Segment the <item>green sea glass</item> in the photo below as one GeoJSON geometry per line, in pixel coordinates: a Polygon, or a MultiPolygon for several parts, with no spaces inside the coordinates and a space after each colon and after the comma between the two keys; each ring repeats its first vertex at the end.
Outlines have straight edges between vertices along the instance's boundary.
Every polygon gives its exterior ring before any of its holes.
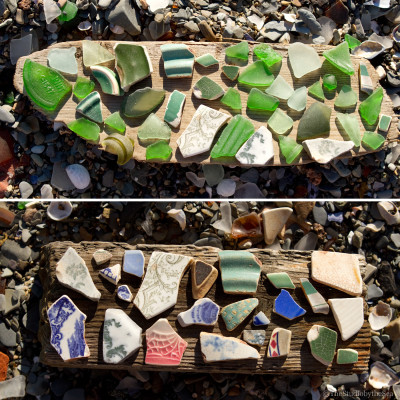
{"type": "Polygon", "coordinates": [[[287,164],[290,164],[294,162],[300,155],[303,150],[303,146],[295,141],[293,138],[286,136],[282,135],[278,137],[280,150],[285,159],[287,164]]]}
{"type": "Polygon", "coordinates": [[[360,103],[359,107],[359,111],[361,116],[369,125],[373,125],[377,120],[379,116],[381,108],[381,104],[383,99],[383,91],[382,87],[378,87],[367,99],[360,103]]]}
{"type": "Polygon", "coordinates": [[[98,43],[94,41],[88,40],[83,40],[82,43],[83,65],[87,68],[91,66],[96,65],[107,63],[114,60],[114,56],[105,48],[98,43]]]}
{"type": "Polygon", "coordinates": [[[354,75],[354,69],[351,60],[348,43],[345,41],[340,44],[332,49],[325,51],[323,55],[329,62],[341,71],[349,75],[354,75]]]}
{"type": "Polygon", "coordinates": [[[348,34],[345,34],[345,40],[348,44],[350,50],[352,50],[360,45],[362,43],[359,40],[352,36],[348,34]]]}
{"type": "Polygon", "coordinates": [[[224,92],[223,88],[214,81],[206,76],[201,77],[196,83],[193,88],[193,95],[199,99],[215,100],[223,96],[224,92]]]}
{"type": "Polygon", "coordinates": [[[249,50],[249,46],[247,41],[243,41],[235,45],[229,46],[231,47],[226,48],[225,53],[227,57],[231,58],[235,58],[248,61],[249,50]]]}
{"type": "Polygon", "coordinates": [[[71,47],[69,48],[59,48],[51,49],[48,54],[47,58],[48,62],[48,66],[66,75],[76,76],[78,72],[78,66],[77,61],[75,56],[76,52],[76,47],[71,47]]]}
{"type": "Polygon", "coordinates": [[[110,129],[119,133],[124,134],[124,133],[126,129],[126,125],[119,112],[117,111],[108,116],[104,121],[104,124],[110,129]]]}
{"type": "Polygon", "coordinates": [[[239,114],[233,117],[221,134],[217,142],[214,146],[211,152],[211,158],[215,159],[222,158],[230,158],[234,157],[237,152],[241,147],[249,138],[254,132],[254,127],[251,121],[239,114]]]}
{"type": "Polygon", "coordinates": [[[307,103],[307,87],[303,86],[294,91],[294,92],[287,102],[288,107],[298,112],[299,112],[303,111],[306,107],[307,103]]]}
{"type": "Polygon", "coordinates": [[[121,106],[121,110],[123,114],[128,117],[135,118],[143,116],[149,113],[162,103],[165,97],[165,90],[155,89],[149,87],[137,90],[125,98],[121,106]]]}
{"type": "Polygon", "coordinates": [[[267,65],[267,67],[270,67],[275,64],[281,61],[282,60],[282,56],[277,52],[269,45],[265,43],[261,43],[261,44],[255,46],[253,51],[255,55],[267,65]]]}
{"type": "Polygon", "coordinates": [[[278,75],[271,85],[265,91],[266,93],[276,97],[283,100],[287,100],[289,97],[293,95],[294,91],[293,87],[280,75],[278,75]]]}
{"type": "Polygon", "coordinates": [[[101,99],[99,94],[96,90],[87,96],[80,102],[76,108],[76,111],[83,115],[83,116],[92,120],[98,123],[102,123],[103,119],[101,107],[101,99]]]}
{"type": "Polygon", "coordinates": [[[241,110],[242,106],[240,94],[237,90],[231,87],[230,87],[224,95],[221,100],[222,101],[220,102],[234,110],[241,110]]]}
{"type": "Polygon", "coordinates": [[[349,85],[343,85],[341,89],[337,98],[335,101],[334,105],[339,108],[345,109],[350,108],[355,106],[357,102],[357,95],[349,85]]]}
{"type": "Polygon", "coordinates": [[[69,129],[75,133],[79,136],[85,139],[93,142],[97,142],[99,140],[100,128],[97,124],[85,118],[80,118],[71,122],[67,125],[69,129]]]}
{"type": "Polygon", "coordinates": [[[146,148],[146,160],[167,160],[171,157],[172,153],[172,149],[165,140],[160,140],[150,145],[146,148]]]}
{"type": "Polygon", "coordinates": [[[234,81],[236,80],[239,74],[239,68],[240,67],[236,66],[227,65],[222,67],[222,70],[225,75],[229,80],[234,81]]]}
{"type": "Polygon", "coordinates": [[[162,121],[156,114],[152,113],[146,119],[143,124],[139,127],[138,132],[138,138],[143,145],[148,145],[156,141],[160,140],[169,141],[171,136],[171,129],[168,124],[162,121]]]}
{"type": "Polygon", "coordinates": [[[71,84],[57,71],[48,67],[27,59],[24,64],[23,71],[23,80],[24,88],[31,101],[45,110],[52,111],[56,109],[63,100],[71,91],[71,84]]]}
{"type": "Polygon", "coordinates": [[[358,121],[356,116],[353,114],[349,114],[337,113],[337,119],[342,127],[345,131],[349,138],[352,140],[356,147],[359,147],[361,143],[361,134],[358,121]]]}
{"type": "Polygon", "coordinates": [[[362,140],[362,145],[373,150],[377,150],[379,148],[384,144],[385,140],[383,136],[378,133],[367,131],[365,131],[362,140]]]}
{"type": "Polygon", "coordinates": [[[389,115],[382,114],[380,117],[378,125],[378,129],[383,132],[387,133],[390,127],[392,121],[392,117],[388,116],[389,115]]]}
{"type": "Polygon", "coordinates": [[[195,61],[202,66],[207,68],[207,67],[218,64],[218,60],[212,55],[208,53],[206,54],[205,54],[196,58],[195,61]]]}
{"type": "Polygon", "coordinates": [[[247,108],[254,110],[275,111],[279,105],[279,100],[275,97],[265,93],[260,90],[256,88],[252,88],[249,94],[247,101],[247,108]]]}
{"type": "Polygon", "coordinates": [[[308,74],[321,68],[321,61],[317,52],[314,48],[308,45],[304,44],[300,42],[296,42],[289,45],[288,50],[288,56],[291,68],[295,77],[299,79],[300,78],[308,74]]]}
{"type": "Polygon", "coordinates": [[[290,130],[293,126],[293,119],[289,116],[283,111],[279,108],[277,108],[268,121],[268,126],[275,134],[279,135],[283,135],[289,132],[290,130]]]}
{"type": "Polygon", "coordinates": [[[257,61],[245,68],[240,74],[238,78],[238,82],[246,85],[260,87],[265,87],[270,86],[274,79],[274,76],[265,65],[262,61],[257,61]]]}
{"type": "Polygon", "coordinates": [[[327,90],[331,91],[336,89],[337,87],[337,80],[334,74],[325,74],[323,77],[323,85],[327,90]]]}
{"type": "Polygon", "coordinates": [[[297,136],[297,140],[300,141],[328,136],[330,131],[330,124],[331,108],[319,102],[315,102],[306,110],[299,122],[297,136]]]}
{"type": "Polygon", "coordinates": [[[134,143],[132,139],[127,136],[122,135],[117,133],[114,133],[107,136],[102,143],[104,147],[105,151],[106,151],[112,154],[117,155],[117,165],[123,165],[130,161],[133,155],[134,143]]]}
{"type": "Polygon", "coordinates": [[[61,15],[58,16],[58,20],[61,22],[66,22],[70,21],[76,17],[78,10],[78,8],[75,3],[71,2],[67,0],[63,7],[61,7],[61,15]]]}
{"type": "Polygon", "coordinates": [[[87,78],[81,77],[77,77],[73,90],[73,94],[80,100],[84,98],[90,93],[94,90],[95,84],[94,82],[87,78]]]}
{"type": "Polygon", "coordinates": [[[319,100],[324,101],[325,99],[325,97],[321,83],[318,81],[309,87],[308,92],[309,95],[319,100]]]}
{"type": "Polygon", "coordinates": [[[103,66],[91,66],[91,70],[94,76],[99,83],[101,87],[103,93],[112,95],[121,96],[125,93],[121,89],[117,76],[114,72],[107,67],[103,66]]]}

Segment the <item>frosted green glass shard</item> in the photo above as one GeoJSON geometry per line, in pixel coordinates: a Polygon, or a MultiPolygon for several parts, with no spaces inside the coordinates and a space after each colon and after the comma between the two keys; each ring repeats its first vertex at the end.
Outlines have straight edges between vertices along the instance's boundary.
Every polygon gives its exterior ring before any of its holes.
{"type": "Polygon", "coordinates": [[[316,138],[320,138],[329,135],[330,129],[330,124],[331,108],[319,102],[315,102],[305,111],[302,117],[299,122],[297,134],[297,140],[300,141],[316,138]]]}
{"type": "Polygon", "coordinates": [[[108,116],[104,121],[105,125],[111,129],[118,132],[119,133],[124,134],[124,133],[126,129],[126,125],[119,112],[117,111],[108,116]]]}
{"type": "Polygon", "coordinates": [[[218,64],[218,60],[212,55],[208,53],[206,54],[205,54],[196,58],[195,61],[199,64],[206,68],[213,65],[217,65],[218,64]]]}
{"type": "Polygon", "coordinates": [[[359,112],[361,116],[369,125],[373,125],[377,120],[379,116],[381,108],[381,104],[383,99],[383,91],[382,87],[377,88],[367,99],[360,103],[359,108],[359,112]]]}
{"type": "Polygon", "coordinates": [[[295,42],[289,46],[288,51],[288,55],[290,63],[293,73],[296,78],[300,78],[309,73],[317,70],[321,68],[321,61],[315,49],[310,46],[304,44],[299,42],[295,42]]]}
{"type": "Polygon", "coordinates": [[[283,111],[279,108],[277,108],[268,121],[268,126],[275,134],[279,135],[283,135],[288,133],[293,126],[293,119],[289,116],[283,111]]]}
{"type": "Polygon", "coordinates": [[[149,87],[145,87],[147,88],[139,89],[132,93],[127,97],[124,100],[121,106],[121,110],[124,115],[128,117],[135,118],[143,116],[149,113],[162,103],[165,97],[165,90],[153,89],[149,87]]]}
{"type": "Polygon", "coordinates": [[[249,48],[248,42],[247,41],[243,41],[235,45],[229,46],[231,47],[226,48],[225,53],[227,57],[231,58],[235,58],[243,60],[248,60],[249,48]]]}
{"type": "Polygon", "coordinates": [[[362,43],[359,40],[348,34],[345,34],[345,40],[348,44],[350,50],[352,50],[360,45],[362,43]]]}
{"type": "Polygon", "coordinates": [[[75,133],[79,136],[87,140],[95,142],[99,141],[100,128],[97,124],[85,118],[80,118],[71,122],[67,125],[69,129],[75,133]]]}
{"type": "Polygon", "coordinates": [[[146,119],[143,124],[139,127],[138,132],[138,138],[140,142],[146,145],[153,143],[159,140],[169,141],[171,136],[171,129],[168,124],[160,120],[156,114],[152,113],[146,119]]]}
{"type": "Polygon", "coordinates": [[[308,88],[308,93],[310,96],[322,101],[326,100],[325,99],[325,97],[321,83],[318,81],[316,82],[308,88]]]}
{"type": "Polygon", "coordinates": [[[172,153],[172,149],[165,140],[161,140],[149,145],[146,149],[146,160],[167,160],[171,157],[172,153]]]}
{"type": "Polygon", "coordinates": [[[252,88],[249,94],[247,102],[247,108],[254,110],[275,111],[279,105],[279,100],[275,97],[265,93],[260,90],[256,88],[252,88]]]}
{"type": "Polygon", "coordinates": [[[242,106],[240,94],[237,90],[231,87],[230,87],[224,95],[221,100],[221,104],[222,103],[227,106],[234,110],[241,110],[242,106]]]}
{"type": "Polygon", "coordinates": [[[351,60],[348,43],[345,41],[340,44],[332,49],[325,51],[323,55],[330,63],[340,70],[346,74],[350,75],[354,75],[354,69],[351,60]]]}
{"type": "Polygon", "coordinates": [[[349,85],[343,85],[341,89],[337,98],[335,101],[334,105],[339,108],[345,109],[350,108],[355,106],[357,102],[357,95],[349,85]]]}
{"type": "Polygon", "coordinates": [[[82,43],[83,63],[85,67],[107,63],[115,59],[113,55],[106,49],[98,43],[94,41],[84,40],[83,39],[82,43]]]}
{"type": "Polygon", "coordinates": [[[276,97],[283,100],[287,100],[294,92],[294,90],[292,86],[280,75],[278,75],[274,81],[272,83],[265,91],[266,93],[276,97]]]}
{"type": "Polygon", "coordinates": [[[67,75],[71,75],[76,76],[78,72],[78,65],[75,56],[76,51],[76,47],[72,47],[68,48],[59,48],[51,49],[48,54],[47,58],[49,67],[56,69],[58,71],[67,75]]]}
{"type": "Polygon", "coordinates": [[[257,61],[245,68],[240,74],[238,78],[238,82],[242,83],[242,84],[251,86],[260,87],[265,87],[270,86],[274,79],[274,76],[268,69],[262,61],[257,61]]]}
{"type": "Polygon", "coordinates": [[[335,90],[337,87],[337,80],[334,74],[325,74],[323,77],[323,85],[328,91],[335,90]]]}
{"type": "Polygon", "coordinates": [[[269,45],[265,43],[261,43],[261,44],[255,46],[253,51],[256,56],[261,60],[269,67],[281,61],[282,60],[282,56],[277,52],[269,45]]]}
{"type": "Polygon", "coordinates": [[[342,127],[344,129],[350,140],[352,140],[356,147],[359,147],[361,143],[361,134],[358,121],[356,116],[354,115],[349,114],[337,113],[337,119],[342,127]]]}
{"type": "Polygon", "coordinates": [[[385,138],[381,135],[377,133],[373,132],[365,131],[362,140],[362,145],[367,148],[374,150],[376,150],[381,147],[384,143],[385,142],[385,138]]]}
{"type": "Polygon", "coordinates": [[[90,93],[94,90],[95,84],[94,82],[87,78],[81,77],[77,77],[73,90],[73,94],[80,100],[84,98],[90,93]]]}
{"type": "Polygon", "coordinates": [[[299,112],[303,111],[306,107],[307,103],[307,88],[304,86],[295,90],[291,97],[288,100],[287,105],[292,109],[299,112]]]}
{"type": "Polygon", "coordinates": [[[292,164],[300,155],[303,150],[303,146],[295,141],[293,138],[286,136],[282,135],[278,136],[280,150],[285,159],[287,164],[292,164]]]}

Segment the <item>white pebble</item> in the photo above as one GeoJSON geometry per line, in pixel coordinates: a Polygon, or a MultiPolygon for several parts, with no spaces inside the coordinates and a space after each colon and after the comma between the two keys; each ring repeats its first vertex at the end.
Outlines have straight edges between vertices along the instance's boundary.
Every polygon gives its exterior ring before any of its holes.
{"type": "Polygon", "coordinates": [[[79,164],[73,164],[66,167],[66,172],[72,183],[77,189],[84,189],[88,187],[90,183],[90,176],[88,170],[83,166],[79,164]]]}

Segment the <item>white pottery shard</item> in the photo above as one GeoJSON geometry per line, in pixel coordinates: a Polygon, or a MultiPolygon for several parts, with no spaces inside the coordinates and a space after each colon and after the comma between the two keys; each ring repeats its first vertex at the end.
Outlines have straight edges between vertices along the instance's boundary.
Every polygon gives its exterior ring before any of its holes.
{"type": "Polygon", "coordinates": [[[328,139],[319,138],[315,139],[305,140],[302,143],[304,147],[309,154],[311,158],[319,163],[324,164],[328,163],[333,159],[349,151],[354,147],[354,143],[351,141],[343,141],[328,139]]]}

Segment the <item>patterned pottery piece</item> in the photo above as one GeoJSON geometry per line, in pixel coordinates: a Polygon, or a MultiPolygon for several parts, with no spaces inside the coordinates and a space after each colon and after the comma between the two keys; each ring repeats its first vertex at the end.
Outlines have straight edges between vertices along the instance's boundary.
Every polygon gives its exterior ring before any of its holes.
{"type": "Polygon", "coordinates": [[[279,272],[277,273],[271,273],[267,274],[267,277],[272,284],[273,284],[275,288],[280,289],[295,289],[295,286],[292,281],[288,274],[285,272],[279,272]]]}
{"type": "Polygon", "coordinates": [[[265,342],[266,334],[265,330],[244,330],[243,333],[243,340],[249,344],[258,346],[262,346],[265,342]]]}
{"type": "Polygon", "coordinates": [[[352,364],[357,362],[358,360],[358,353],[356,350],[352,349],[338,349],[337,354],[337,363],[340,364],[352,364]]]}
{"type": "Polygon", "coordinates": [[[307,334],[307,339],[310,345],[312,354],[318,361],[327,366],[331,364],[333,360],[336,348],[337,338],[337,334],[335,331],[323,326],[319,325],[313,325],[307,334]]]}
{"type": "Polygon", "coordinates": [[[103,249],[99,249],[93,254],[93,258],[96,264],[97,265],[101,265],[106,263],[111,260],[112,256],[113,255],[109,252],[103,249]]]}
{"type": "Polygon", "coordinates": [[[133,295],[127,285],[120,285],[117,290],[117,294],[118,298],[122,300],[127,302],[131,302],[133,298],[133,295]]]}
{"type": "Polygon", "coordinates": [[[217,321],[220,308],[218,305],[211,300],[207,298],[203,298],[196,301],[192,307],[188,310],[179,314],[177,318],[180,324],[184,327],[195,324],[202,325],[213,326],[217,321]]]}
{"type": "Polygon", "coordinates": [[[255,298],[250,298],[243,300],[239,301],[226,306],[222,308],[221,315],[224,321],[228,331],[232,331],[246,319],[254,309],[258,306],[259,300],[255,298]]]}
{"type": "Polygon", "coordinates": [[[146,331],[146,338],[147,350],[145,360],[145,364],[156,365],[179,365],[181,361],[184,352],[188,344],[188,343],[179,336],[172,328],[167,319],[161,318],[146,331]]]}
{"type": "Polygon", "coordinates": [[[279,315],[289,320],[305,315],[306,311],[296,303],[288,291],[282,289],[278,297],[275,299],[273,311],[279,315]]]}
{"type": "Polygon", "coordinates": [[[116,264],[116,265],[109,267],[103,269],[99,271],[99,275],[115,285],[117,285],[119,281],[121,278],[121,266],[120,264],[116,264]]]}
{"type": "Polygon", "coordinates": [[[211,288],[218,276],[218,271],[215,267],[200,260],[198,260],[192,264],[191,273],[192,290],[192,294],[194,299],[199,299],[204,297],[211,288]]]}
{"type": "Polygon", "coordinates": [[[273,330],[268,347],[267,358],[283,357],[288,355],[290,351],[291,338],[292,332],[288,330],[278,327],[273,330]]]}
{"type": "Polygon", "coordinates": [[[323,297],[315,288],[308,279],[304,278],[300,278],[301,286],[306,297],[313,310],[314,314],[315,313],[329,314],[329,306],[323,297]]]}
{"type": "Polygon", "coordinates": [[[138,250],[126,250],[124,256],[123,267],[123,271],[130,274],[134,275],[138,277],[142,277],[144,273],[144,267],[145,261],[144,256],[142,251],[138,250]]]}
{"type": "Polygon", "coordinates": [[[262,326],[267,325],[271,322],[270,321],[266,315],[265,316],[264,312],[260,311],[258,314],[253,317],[253,324],[256,326],[262,326]]]}
{"type": "Polygon", "coordinates": [[[50,342],[57,352],[62,358],[65,361],[85,357],[89,357],[90,353],[89,348],[85,340],[85,327],[86,315],[80,311],[68,296],[63,295],[48,309],[47,313],[51,330],[50,342]]]}

